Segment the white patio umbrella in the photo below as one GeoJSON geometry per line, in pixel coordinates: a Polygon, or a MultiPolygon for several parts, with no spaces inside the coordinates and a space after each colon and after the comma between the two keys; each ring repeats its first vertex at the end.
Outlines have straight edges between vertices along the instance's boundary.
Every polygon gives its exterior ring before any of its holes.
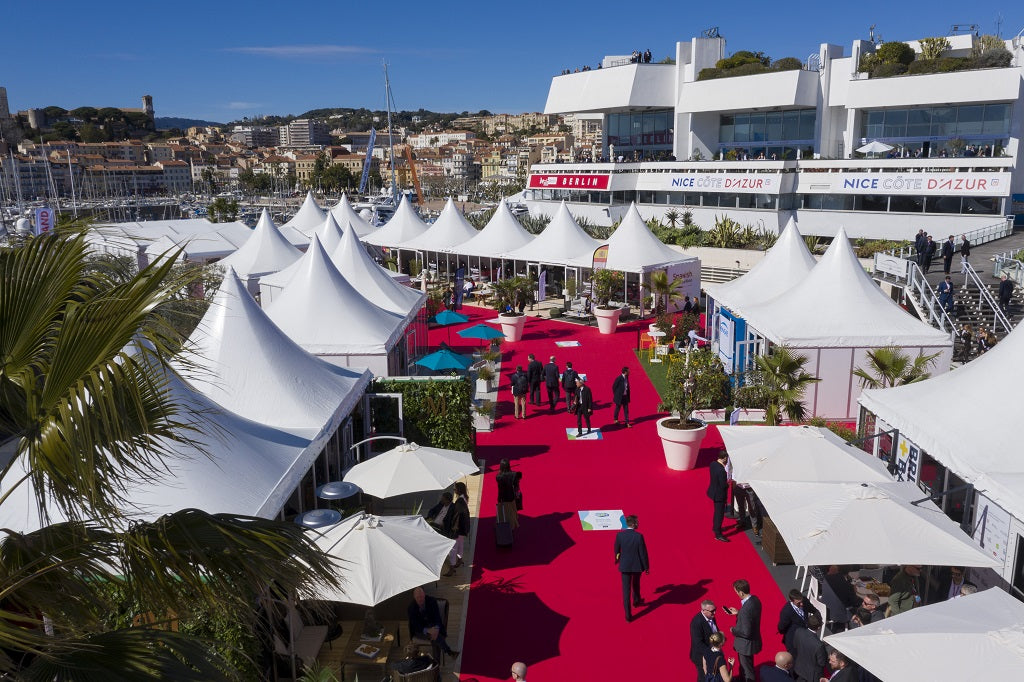
{"type": "Polygon", "coordinates": [[[312,535],[317,546],[330,557],[331,563],[344,578],[341,591],[334,593],[322,591],[316,595],[318,599],[373,606],[399,593],[439,579],[441,570],[454,542],[436,532],[422,516],[377,516],[359,513],[325,529],[307,531],[312,535]]]}
{"type": "Polygon", "coordinates": [[[857,152],[866,154],[871,153],[882,153],[890,151],[894,147],[878,140],[873,140],[856,150],[857,152]]]}
{"type": "Polygon", "coordinates": [[[893,479],[882,461],[849,444],[825,427],[797,426],[722,426],[719,430],[732,462],[734,479],[743,482],[754,480],[824,482],[861,482],[868,481],[889,482],[893,479]]]}
{"type": "Polygon", "coordinates": [[[836,483],[750,480],[750,483],[785,541],[797,565],[865,564],[908,564],[995,567],[998,563],[986,554],[948,517],[930,500],[912,505],[925,496],[915,485],[906,482],[836,483]]]}
{"type": "Polygon", "coordinates": [[[409,493],[444,489],[456,481],[468,475],[479,472],[479,467],[472,459],[469,453],[430,447],[422,447],[414,443],[404,443],[391,450],[356,465],[344,476],[344,480],[358,485],[365,494],[380,498],[385,498],[409,493]]]}
{"type": "Polygon", "coordinates": [[[886,682],[909,680],[1005,680],[1020,679],[1024,666],[1024,604],[996,587],[985,591],[910,610],[893,617],[827,637],[825,641],[886,682]]]}

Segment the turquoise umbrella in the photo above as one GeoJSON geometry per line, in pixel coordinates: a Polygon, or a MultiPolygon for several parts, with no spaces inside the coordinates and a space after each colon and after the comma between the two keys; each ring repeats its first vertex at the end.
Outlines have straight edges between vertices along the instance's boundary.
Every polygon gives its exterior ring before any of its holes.
{"type": "Polygon", "coordinates": [[[437,324],[444,326],[468,322],[470,318],[457,312],[446,309],[436,314],[433,319],[437,324]]]}
{"type": "Polygon", "coordinates": [[[447,349],[443,349],[425,356],[419,360],[415,361],[414,364],[425,367],[432,370],[441,370],[450,369],[463,370],[467,369],[472,362],[471,358],[464,356],[447,349]]]}
{"type": "Polygon", "coordinates": [[[460,337],[468,339],[474,339],[489,340],[497,338],[504,338],[503,332],[483,324],[478,324],[468,328],[457,332],[460,337]]]}

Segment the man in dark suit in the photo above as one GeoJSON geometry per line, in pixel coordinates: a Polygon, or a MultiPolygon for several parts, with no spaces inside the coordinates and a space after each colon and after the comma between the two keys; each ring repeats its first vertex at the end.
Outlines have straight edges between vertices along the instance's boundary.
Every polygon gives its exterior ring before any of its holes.
{"type": "Polygon", "coordinates": [[[638,531],[638,518],[634,514],[626,517],[627,528],[617,533],[614,546],[615,554],[615,561],[618,565],[621,574],[623,601],[626,622],[632,622],[631,606],[638,607],[644,603],[640,593],[640,576],[641,572],[649,573],[649,560],[645,541],[643,536],[638,531]]]}
{"type": "Polygon", "coordinates": [[[1004,274],[1001,277],[1001,281],[998,290],[998,301],[1000,309],[1002,310],[1004,314],[1008,314],[1008,310],[1012,297],[1015,285],[1013,281],[1008,279],[1008,275],[1004,274]]]}
{"type": "Polygon", "coordinates": [[[794,679],[792,671],[794,664],[793,658],[790,653],[783,651],[776,654],[774,664],[763,664],[759,670],[761,682],[790,682],[794,679]]]}
{"type": "Polygon", "coordinates": [[[426,595],[422,588],[418,587],[413,590],[413,601],[408,608],[409,631],[411,638],[429,639],[432,643],[453,658],[458,656],[459,652],[451,649],[446,640],[447,633],[442,619],[438,602],[434,597],[426,595]]]}
{"type": "Polygon", "coordinates": [[[631,393],[628,379],[629,371],[629,367],[623,367],[620,373],[613,382],[612,390],[614,406],[613,419],[617,425],[620,408],[623,410],[625,423],[626,427],[630,427],[629,418],[629,405],[631,397],[631,393]]]}
{"type": "Polygon", "coordinates": [[[576,381],[577,389],[576,396],[577,412],[576,410],[577,432],[578,437],[583,435],[582,427],[584,420],[586,423],[588,435],[591,430],[591,416],[593,412],[593,398],[591,389],[586,384],[582,377],[577,376],[576,381]]]}
{"type": "Polygon", "coordinates": [[[800,629],[807,628],[807,617],[811,614],[816,614],[820,620],[821,614],[814,606],[809,604],[799,589],[790,589],[789,594],[789,602],[781,608],[777,629],[778,633],[782,635],[785,648],[789,653],[794,653],[793,643],[795,634],[800,629]]]}
{"type": "Polygon", "coordinates": [[[553,412],[558,401],[559,397],[559,390],[560,372],[555,360],[555,356],[550,356],[549,361],[544,367],[544,379],[549,405],[549,409],[553,412]]]}
{"type": "Polygon", "coordinates": [[[566,362],[565,370],[562,375],[562,387],[566,394],[567,411],[574,403],[576,398],[577,385],[576,380],[578,376],[577,372],[573,369],[572,362],[566,362]]]}
{"type": "Polygon", "coordinates": [[[716,539],[723,542],[730,542],[722,533],[722,526],[729,486],[728,477],[726,470],[726,465],[728,461],[728,453],[724,449],[719,452],[718,459],[709,465],[710,479],[707,495],[712,500],[714,509],[713,528],[716,539]]]}
{"type": "Polygon", "coordinates": [[[544,367],[536,358],[534,354],[529,354],[528,358],[529,360],[526,371],[529,384],[530,403],[537,406],[541,405],[541,392],[540,388],[544,378],[544,367]]]}
{"type": "Polygon", "coordinates": [[[855,682],[857,677],[856,672],[856,668],[846,657],[846,656],[837,650],[833,650],[829,653],[828,660],[829,666],[833,671],[832,677],[821,677],[819,682],[855,682]]]}
{"type": "Polygon", "coordinates": [[[705,673],[703,667],[704,653],[710,649],[709,639],[712,633],[720,632],[715,618],[716,608],[713,600],[705,600],[700,603],[701,611],[693,617],[690,623],[690,659],[696,667],[697,675],[697,682],[705,682],[705,673]]]}
{"type": "Polygon", "coordinates": [[[949,234],[948,240],[943,243],[941,253],[943,260],[943,271],[945,275],[949,275],[951,270],[951,266],[955,251],[954,236],[949,234]]]}
{"type": "Polygon", "coordinates": [[[793,634],[794,647],[792,652],[794,656],[794,671],[796,675],[796,679],[802,682],[816,682],[820,679],[828,661],[827,651],[825,645],[819,637],[818,633],[822,624],[821,619],[815,614],[808,614],[807,625],[798,627],[793,634]]]}
{"type": "Polygon", "coordinates": [[[741,602],[740,608],[726,607],[729,613],[737,617],[736,625],[731,628],[734,639],[734,647],[739,659],[743,682],[754,682],[756,675],[753,662],[753,657],[762,650],[762,640],[760,630],[762,607],[760,600],[751,594],[749,582],[744,579],[738,579],[733,584],[734,590],[741,602]]]}

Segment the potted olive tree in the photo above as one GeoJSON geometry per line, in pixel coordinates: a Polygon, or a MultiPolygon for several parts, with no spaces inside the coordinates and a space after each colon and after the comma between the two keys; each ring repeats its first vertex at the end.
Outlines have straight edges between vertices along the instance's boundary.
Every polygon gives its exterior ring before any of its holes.
{"type": "Polygon", "coordinates": [[[615,332],[622,311],[622,307],[610,306],[611,297],[623,291],[624,279],[622,272],[605,269],[593,271],[593,292],[596,305],[594,309],[594,314],[597,319],[600,334],[611,334],[615,332]]]}
{"type": "Polygon", "coordinates": [[[535,302],[535,294],[532,279],[518,276],[503,280],[492,285],[494,292],[494,305],[499,314],[499,321],[507,341],[514,342],[521,340],[526,320],[526,316],[520,311],[535,302]]]}
{"type": "Polygon", "coordinates": [[[670,416],[657,420],[657,430],[662,443],[667,466],[674,470],[688,470],[694,467],[703,440],[707,431],[707,424],[703,421],[692,418],[694,409],[724,407],[729,401],[729,380],[717,355],[706,349],[691,350],[687,360],[680,360],[670,366],[667,377],[668,385],[658,409],[672,412],[670,416]]]}

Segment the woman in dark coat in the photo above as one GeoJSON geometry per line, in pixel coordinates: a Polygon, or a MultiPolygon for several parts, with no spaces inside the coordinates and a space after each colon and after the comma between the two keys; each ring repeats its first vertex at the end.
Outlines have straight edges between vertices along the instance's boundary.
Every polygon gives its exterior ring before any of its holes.
{"type": "Polygon", "coordinates": [[[518,513],[517,500],[519,493],[519,488],[522,472],[512,470],[508,459],[502,459],[499,466],[499,471],[496,477],[498,496],[497,502],[502,511],[501,518],[508,521],[513,530],[518,529],[518,513]]]}
{"type": "Polygon", "coordinates": [[[445,536],[454,538],[456,542],[449,554],[449,565],[442,575],[449,576],[454,575],[455,569],[463,565],[463,554],[465,539],[468,535],[470,530],[470,515],[468,505],[468,493],[465,483],[460,481],[454,484],[454,501],[445,518],[447,532],[445,536]]]}

